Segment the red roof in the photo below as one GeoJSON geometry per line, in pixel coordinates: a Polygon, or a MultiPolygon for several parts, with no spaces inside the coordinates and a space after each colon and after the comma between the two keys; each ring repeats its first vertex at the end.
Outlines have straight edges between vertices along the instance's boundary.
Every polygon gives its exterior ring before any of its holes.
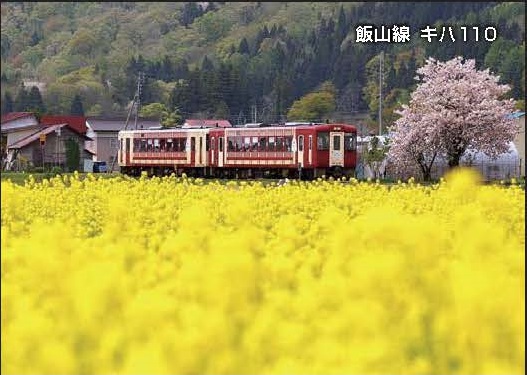
{"type": "Polygon", "coordinates": [[[19,119],[31,116],[34,116],[34,114],[30,112],[11,112],[1,116],[1,121],[2,125],[3,123],[19,119]]]}
{"type": "Polygon", "coordinates": [[[51,115],[41,116],[40,122],[42,125],[47,126],[61,124],[67,124],[73,129],[77,131],[78,133],[85,134],[87,130],[86,123],[86,117],[80,116],[71,116],[51,115]]]}
{"type": "Polygon", "coordinates": [[[184,126],[191,127],[222,127],[220,128],[232,127],[231,123],[227,120],[215,119],[187,119],[185,122],[184,126]]]}

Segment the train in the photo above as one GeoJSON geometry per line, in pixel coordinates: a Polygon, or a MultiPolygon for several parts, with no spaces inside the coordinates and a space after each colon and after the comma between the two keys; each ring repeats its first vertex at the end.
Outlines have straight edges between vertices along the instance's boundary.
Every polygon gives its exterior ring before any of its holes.
{"type": "Polygon", "coordinates": [[[323,176],[354,178],[357,161],[357,127],[343,123],[302,123],[264,124],[246,124],[242,126],[224,127],[211,126],[196,128],[181,128],[121,130],[118,135],[118,164],[122,173],[135,176],[145,172],[149,175],[166,175],[174,173],[178,176],[185,174],[192,177],[231,178],[298,178],[308,180],[323,176]]]}

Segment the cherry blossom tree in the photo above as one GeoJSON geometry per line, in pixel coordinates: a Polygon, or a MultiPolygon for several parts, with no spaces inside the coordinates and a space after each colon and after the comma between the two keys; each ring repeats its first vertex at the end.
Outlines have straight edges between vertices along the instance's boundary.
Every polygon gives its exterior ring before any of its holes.
{"type": "Polygon", "coordinates": [[[467,150],[478,150],[493,158],[508,151],[508,142],[512,141],[517,131],[517,127],[507,115],[514,111],[514,100],[502,98],[511,88],[507,85],[498,84],[499,77],[491,74],[489,70],[480,71],[476,69],[474,60],[463,61],[461,56],[445,62],[439,62],[432,58],[427,59],[426,64],[417,70],[418,86],[412,94],[409,105],[403,105],[401,110],[396,112],[402,116],[394,122],[392,144],[388,156],[399,170],[413,164],[419,167],[425,180],[429,180],[433,163],[438,157],[446,158],[450,168],[458,166],[461,158],[467,150]]]}

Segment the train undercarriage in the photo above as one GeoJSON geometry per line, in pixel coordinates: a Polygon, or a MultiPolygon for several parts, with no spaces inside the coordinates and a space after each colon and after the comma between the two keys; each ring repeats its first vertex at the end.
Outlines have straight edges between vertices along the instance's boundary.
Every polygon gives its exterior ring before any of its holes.
{"type": "Polygon", "coordinates": [[[189,177],[202,178],[241,179],[263,179],[267,178],[272,179],[288,178],[292,179],[311,180],[324,176],[337,178],[346,177],[347,179],[355,177],[355,170],[351,168],[334,167],[324,168],[303,168],[299,169],[289,168],[231,168],[203,167],[187,168],[159,167],[153,166],[151,167],[121,167],[121,173],[132,176],[140,176],[144,171],[149,176],[170,176],[173,172],[176,176],[180,177],[184,174],[189,177]]]}

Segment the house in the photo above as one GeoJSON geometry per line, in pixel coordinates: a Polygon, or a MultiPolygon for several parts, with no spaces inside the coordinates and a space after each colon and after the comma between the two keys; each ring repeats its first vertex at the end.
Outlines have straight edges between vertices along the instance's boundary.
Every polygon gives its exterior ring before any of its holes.
{"type": "Polygon", "coordinates": [[[1,135],[1,152],[2,158],[5,158],[7,154],[7,150],[8,146],[34,133],[40,128],[39,121],[33,113],[29,112],[11,112],[1,117],[0,131],[1,135]]]}
{"type": "Polygon", "coordinates": [[[228,120],[218,119],[187,119],[181,128],[208,128],[219,127],[223,128],[232,127],[232,124],[228,120]]]}
{"type": "Polygon", "coordinates": [[[90,158],[91,154],[84,148],[84,141],[88,139],[87,137],[68,124],[64,123],[55,125],[41,126],[38,130],[27,136],[22,138],[7,146],[8,156],[5,166],[7,170],[22,170],[30,166],[37,167],[44,167],[49,168],[55,166],[59,167],[64,170],[67,170],[68,163],[66,150],[71,141],[76,143],[80,153],[79,163],[75,169],[81,172],[83,159],[90,158]]]}
{"type": "MultiPolygon", "coordinates": [[[[87,117],[86,122],[87,131],[86,134],[91,140],[86,143],[86,148],[93,153],[93,161],[105,161],[109,170],[113,166],[113,171],[119,171],[119,166],[117,162],[118,142],[118,132],[124,129],[126,124],[126,118],[114,118],[92,117],[87,117]]],[[[160,126],[159,120],[141,119],[137,119],[137,129],[146,129],[160,126]]],[[[127,128],[129,130],[136,129],[135,120],[130,119],[127,128]]]]}
{"type": "Polygon", "coordinates": [[[512,114],[511,113],[510,118],[514,119],[517,123],[519,128],[519,131],[513,141],[517,151],[519,160],[519,170],[520,176],[525,177],[525,165],[526,161],[525,156],[525,112],[516,112],[512,114]]]}

